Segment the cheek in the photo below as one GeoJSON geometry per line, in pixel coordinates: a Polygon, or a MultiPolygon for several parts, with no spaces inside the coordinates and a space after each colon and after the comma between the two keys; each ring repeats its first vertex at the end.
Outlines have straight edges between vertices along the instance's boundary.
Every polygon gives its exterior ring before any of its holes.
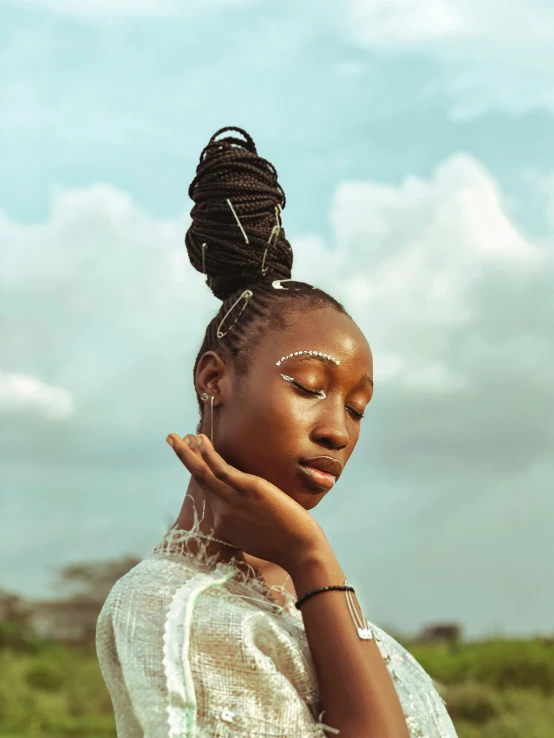
{"type": "Polygon", "coordinates": [[[248,413],[250,427],[246,432],[250,441],[249,446],[256,451],[257,456],[265,464],[278,464],[284,459],[298,454],[298,448],[303,446],[299,441],[304,438],[309,418],[301,404],[291,391],[268,394],[256,404],[249,406],[248,413]]]}
{"type": "Polygon", "coordinates": [[[285,432],[290,435],[302,435],[311,421],[312,414],[309,401],[295,394],[289,387],[285,387],[284,391],[276,392],[273,398],[268,402],[269,412],[276,428],[279,428],[280,432],[285,432]]]}
{"type": "Polygon", "coordinates": [[[259,426],[261,430],[270,427],[291,430],[291,426],[302,421],[306,414],[307,406],[306,400],[298,396],[285,381],[279,378],[279,382],[268,382],[266,390],[258,391],[255,396],[251,397],[244,409],[254,425],[259,426]]]}
{"type": "Polygon", "coordinates": [[[291,419],[290,412],[274,393],[261,391],[256,393],[248,393],[236,400],[228,409],[224,432],[226,441],[234,448],[238,440],[240,445],[245,445],[258,455],[260,450],[274,444],[291,425],[291,419]]]}
{"type": "Polygon", "coordinates": [[[288,385],[282,388],[276,383],[269,382],[257,391],[249,391],[233,400],[233,404],[229,409],[225,430],[226,445],[233,449],[234,455],[242,456],[247,447],[249,456],[259,459],[264,464],[275,463],[277,459],[292,455],[296,457],[298,449],[302,447],[309,429],[311,415],[309,403],[291,391],[288,385]]]}

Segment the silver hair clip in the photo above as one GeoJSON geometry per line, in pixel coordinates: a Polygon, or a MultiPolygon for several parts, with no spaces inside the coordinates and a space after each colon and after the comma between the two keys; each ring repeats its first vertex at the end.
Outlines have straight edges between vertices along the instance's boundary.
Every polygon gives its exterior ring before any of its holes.
{"type": "Polygon", "coordinates": [[[286,290],[287,288],[282,287],[281,284],[282,282],[291,281],[297,281],[289,277],[289,279],[275,280],[272,283],[272,287],[276,289],[281,289],[286,290]]]}
{"type": "Polygon", "coordinates": [[[236,322],[244,310],[253,294],[252,290],[246,289],[241,295],[229,309],[225,315],[222,319],[217,329],[217,337],[222,338],[232,327],[236,322]],[[245,298],[245,303],[240,311],[237,316],[235,320],[229,327],[225,333],[220,332],[221,327],[226,318],[242,298],[245,298]]]}
{"type": "Polygon", "coordinates": [[[317,356],[320,356],[329,360],[335,362],[336,365],[340,365],[340,361],[329,355],[321,352],[308,350],[304,351],[298,351],[282,357],[279,361],[276,362],[276,366],[280,366],[283,361],[290,358],[301,355],[306,354],[317,356]]]}
{"type": "Polygon", "coordinates": [[[227,203],[229,204],[230,209],[231,209],[239,227],[241,230],[245,240],[248,245],[249,243],[248,237],[236,213],[230,200],[231,199],[227,199],[227,203]]]}
{"type": "MultiPolygon", "coordinates": [[[[288,289],[281,286],[281,283],[287,281],[298,281],[291,278],[288,279],[276,280],[275,279],[272,283],[272,287],[276,289],[288,289]]],[[[312,289],[317,289],[317,287],[312,285],[312,289]]]]}
{"type": "Polygon", "coordinates": [[[207,243],[203,243],[202,246],[202,266],[203,264],[202,272],[205,273],[206,273],[205,254],[205,248],[207,245],[207,243]]]}
{"type": "MultiPolygon", "coordinates": [[[[326,395],[324,390],[319,390],[321,391],[315,392],[315,390],[313,394],[321,399],[325,399],[326,395]]],[[[294,382],[295,380],[291,377],[282,373],[281,374],[282,378],[289,382],[295,383],[294,382]]]]}
{"type": "Polygon", "coordinates": [[[276,224],[273,228],[270,234],[268,241],[267,246],[264,252],[261,268],[262,275],[265,275],[268,270],[268,266],[264,268],[266,256],[272,240],[275,235],[275,244],[280,234],[281,226],[279,219],[279,212],[283,212],[279,203],[275,208],[276,224]]]}

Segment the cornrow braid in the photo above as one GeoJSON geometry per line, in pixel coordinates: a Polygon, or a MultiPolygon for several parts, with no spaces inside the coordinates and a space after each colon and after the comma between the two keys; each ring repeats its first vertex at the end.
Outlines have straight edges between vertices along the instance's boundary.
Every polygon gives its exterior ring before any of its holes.
{"type": "MultiPolygon", "coordinates": [[[[191,264],[198,271],[207,274],[207,283],[215,296],[222,300],[222,306],[208,326],[193,368],[194,381],[199,360],[204,353],[211,350],[233,361],[237,378],[246,375],[258,338],[270,331],[286,328],[286,316],[298,309],[315,309],[329,306],[347,315],[345,308],[327,293],[304,282],[289,281],[278,290],[271,284],[276,280],[291,280],[293,253],[281,224],[280,215],[286,204],[285,194],[277,179],[276,169],[271,163],[258,155],[253,139],[241,128],[229,126],[220,129],[212,136],[201,154],[195,177],[189,186],[189,195],[195,204],[191,210],[192,222],[185,236],[185,243],[191,264]],[[231,136],[216,141],[217,136],[227,131],[238,131],[246,140],[231,136]],[[246,289],[251,290],[252,296],[244,295],[246,289]]],[[[201,431],[204,405],[197,396],[201,417],[196,433],[201,431]]]]}

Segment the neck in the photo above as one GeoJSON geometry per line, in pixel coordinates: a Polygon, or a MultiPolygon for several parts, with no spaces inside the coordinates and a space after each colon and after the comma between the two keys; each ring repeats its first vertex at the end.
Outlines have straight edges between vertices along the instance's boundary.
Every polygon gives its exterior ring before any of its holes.
{"type": "MultiPolygon", "coordinates": [[[[198,531],[208,536],[226,540],[225,531],[215,528],[213,514],[208,497],[195,480],[191,477],[179,515],[173,527],[183,530],[190,530],[194,527],[195,516],[194,512],[196,508],[196,514],[200,521],[198,531]]],[[[222,561],[229,561],[233,558],[251,563],[251,557],[240,550],[213,541],[209,541],[210,550],[219,551],[222,561]]]]}
{"type": "MultiPolygon", "coordinates": [[[[173,527],[183,530],[191,530],[195,523],[194,508],[197,512],[197,516],[201,521],[198,527],[200,532],[206,535],[225,540],[225,531],[214,529],[213,514],[209,500],[202,489],[191,476],[185,499],[178,517],[173,527]],[[201,517],[204,508],[204,518],[201,517]]],[[[272,563],[251,555],[238,549],[234,549],[211,540],[208,545],[211,551],[219,553],[221,562],[229,562],[233,557],[240,567],[249,566],[259,573],[273,567],[272,563]]],[[[194,539],[190,546],[195,547],[194,539]]]]}

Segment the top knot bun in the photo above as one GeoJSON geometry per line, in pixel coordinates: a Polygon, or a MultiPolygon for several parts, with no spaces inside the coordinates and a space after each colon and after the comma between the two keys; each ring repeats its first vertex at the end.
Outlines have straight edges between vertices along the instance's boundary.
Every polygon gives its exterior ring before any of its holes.
{"type": "Polygon", "coordinates": [[[201,154],[195,177],[189,187],[189,195],[195,204],[191,210],[192,222],[186,234],[185,243],[191,264],[196,270],[208,274],[207,283],[215,296],[224,301],[239,290],[277,279],[290,279],[293,261],[292,249],[281,226],[280,212],[286,205],[285,193],[277,181],[277,172],[272,164],[258,155],[255,144],[250,135],[240,128],[229,126],[216,131],[201,154]],[[240,132],[245,140],[229,135],[216,142],[217,135],[230,130],[240,132]]]}

